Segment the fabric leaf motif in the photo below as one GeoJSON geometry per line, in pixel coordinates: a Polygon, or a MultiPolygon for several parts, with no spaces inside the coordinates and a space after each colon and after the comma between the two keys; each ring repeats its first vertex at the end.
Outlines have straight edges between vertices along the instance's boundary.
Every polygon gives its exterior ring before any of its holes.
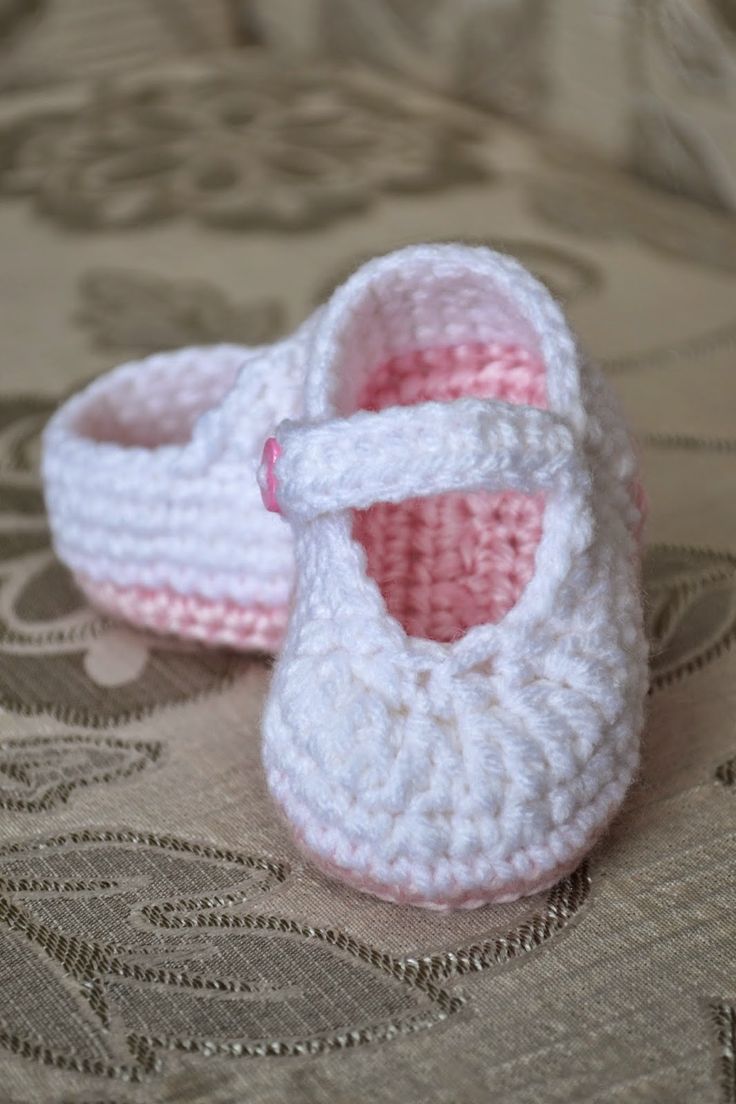
{"type": "Polygon", "coordinates": [[[708,92],[720,92],[730,79],[732,69],[722,37],[705,12],[699,10],[685,0],[661,0],[654,9],[657,18],[659,34],[684,78],[697,90],[708,92]]]}
{"type": "Polygon", "coordinates": [[[653,100],[648,100],[637,105],[633,121],[631,166],[638,175],[655,185],[729,212],[736,208],[736,187],[730,178],[717,149],[706,132],[699,129],[685,116],[653,100]]]}
{"type": "Polygon", "coordinates": [[[718,783],[727,789],[736,791],[736,755],[721,763],[716,769],[715,774],[715,778],[718,783]]]}
{"type": "Polygon", "coordinates": [[[437,982],[479,973],[483,970],[504,964],[530,953],[566,928],[584,906],[590,896],[591,880],[586,860],[574,872],[559,882],[546,894],[542,904],[520,922],[504,933],[474,941],[471,945],[458,947],[453,950],[420,955],[406,956],[402,961],[418,970],[424,971],[437,982]]]}
{"type": "Polygon", "coordinates": [[[731,646],[736,638],[736,556],[704,549],[664,545],[654,545],[647,550],[644,567],[647,624],[652,653],[651,658],[652,684],[656,689],[668,685],[685,674],[699,669],[731,646]]]}
{"type": "Polygon", "coordinates": [[[482,106],[524,119],[535,118],[543,106],[548,83],[546,70],[549,52],[546,35],[548,0],[496,0],[492,3],[476,4],[461,23],[461,31],[455,46],[454,90],[482,106]]]}
{"type": "Polygon", "coordinates": [[[165,279],[134,271],[115,269],[100,269],[87,272],[80,282],[81,306],[76,317],[90,333],[98,346],[127,354],[144,354],[181,346],[226,343],[256,345],[271,342],[283,331],[285,324],[281,303],[273,299],[259,299],[235,305],[220,290],[205,282],[165,279]]]}
{"type": "Polygon", "coordinates": [[[5,946],[0,961],[3,1009],[0,1013],[0,1043],[14,1052],[54,1066],[121,1080],[139,1081],[160,1072],[176,1051],[207,1057],[262,1057],[322,1053],[426,1029],[459,1011],[464,1001],[395,958],[333,929],[318,928],[267,912],[268,893],[284,881],[288,871],[281,863],[165,837],[123,831],[87,830],[81,833],[7,847],[0,854],[0,929],[5,946]],[[54,1004],[67,1012],[46,1019],[44,1008],[54,1004]],[[47,999],[42,1003],[31,997],[41,984],[47,999]]]}
{"type": "Polygon", "coordinates": [[[43,510],[43,496],[34,475],[38,459],[39,435],[47,418],[53,410],[53,404],[47,400],[34,397],[13,397],[7,396],[0,403],[0,478],[14,477],[14,482],[5,487],[5,494],[14,494],[14,508],[21,512],[38,513],[43,510]],[[20,497],[23,493],[34,503],[32,508],[20,504],[20,497]]]}
{"type": "Polygon", "coordinates": [[[45,812],[67,801],[75,790],[101,783],[110,783],[134,776],[156,764],[161,759],[162,745],[157,741],[128,741],[112,737],[101,737],[77,734],[50,736],[28,736],[0,741],[0,808],[10,811],[27,812],[45,812]]]}
{"type": "Polygon", "coordinates": [[[716,1076],[720,1091],[720,1100],[725,1104],[731,1104],[736,1098],[736,1006],[733,1002],[717,999],[706,1002],[706,1010],[711,1027],[713,1048],[715,1053],[716,1076]]]}
{"type": "Polygon", "coordinates": [[[413,0],[409,4],[379,0],[366,4],[359,0],[321,0],[316,13],[316,32],[321,48],[335,58],[352,58],[376,67],[405,73],[413,78],[426,81],[426,57],[429,49],[437,64],[437,44],[431,41],[432,14],[438,0],[425,0],[420,4],[413,0]]]}
{"type": "Polygon", "coordinates": [[[631,238],[667,255],[723,272],[736,273],[736,226],[724,220],[718,212],[695,206],[686,200],[643,189],[627,176],[586,168],[585,172],[571,171],[562,164],[558,167],[529,177],[527,184],[529,202],[536,215],[553,226],[597,240],[604,238],[631,238]]]}

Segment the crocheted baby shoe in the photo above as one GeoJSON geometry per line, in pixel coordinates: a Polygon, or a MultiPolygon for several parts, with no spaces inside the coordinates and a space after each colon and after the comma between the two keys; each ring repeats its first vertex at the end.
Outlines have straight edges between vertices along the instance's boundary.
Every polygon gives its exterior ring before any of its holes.
{"type": "Polygon", "coordinates": [[[254,478],[263,439],[282,418],[301,411],[304,327],[290,339],[268,347],[248,349],[232,345],[183,349],[119,367],[67,402],[51,419],[44,436],[43,468],[47,506],[55,549],[93,605],[148,629],[246,649],[276,649],[283,635],[293,574],[291,535],[283,522],[264,511],[254,478]]]}
{"type": "Polygon", "coordinates": [[[618,808],[637,767],[647,674],[638,580],[636,464],[628,433],[599,373],[582,360],[560,310],[546,290],[514,261],[485,249],[439,245],[409,248],[365,265],[335,294],[312,335],[302,421],[282,423],[267,451],[260,480],[293,528],[297,569],[295,601],[264,718],[264,761],[270,788],[307,853],[326,871],[382,898],[434,908],[471,907],[538,891],[574,868],[618,808]]]}

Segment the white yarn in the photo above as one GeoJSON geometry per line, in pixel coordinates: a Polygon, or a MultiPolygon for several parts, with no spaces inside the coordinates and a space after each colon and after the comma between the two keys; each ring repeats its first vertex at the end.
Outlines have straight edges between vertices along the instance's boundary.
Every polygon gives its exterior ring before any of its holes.
{"type": "Polygon", "coordinates": [[[364,508],[376,502],[399,502],[408,498],[461,490],[497,490],[550,491],[565,471],[569,483],[574,477],[572,433],[560,419],[544,410],[492,400],[468,398],[449,403],[432,402],[390,408],[380,413],[358,412],[350,417],[316,424],[285,422],[279,427],[280,458],[279,473],[284,488],[278,499],[283,514],[305,520],[327,512],[352,508],[364,508]]]}
{"type": "Polygon", "coordinates": [[[305,849],[325,868],[378,895],[431,907],[470,906],[538,890],[578,862],[619,806],[637,767],[647,672],[634,531],[640,519],[629,486],[637,468],[627,429],[599,373],[581,359],[564,318],[547,291],[516,263],[484,249],[441,245],[409,248],[366,265],[337,292],[311,335],[303,423],[285,425],[275,434],[283,450],[275,466],[280,506],[293,527],[297,569],[296,599],[264,717],[264,759],[269,785],[305,849]],[[379,588],[366,572],[364,549],[353,539],[350,507],[461,488],[500,486],[545,488],[544,526],[533,577],[510,612],[499,623],[477,625],[449,644],[409,636],[388,612],[379,588]],[[372,366],[405,349],[497,336],[499,324],[505,336],[535,344],[547,367],[548,412],[477,399],[355,414],[354,399],[372,366]]]}
{"type": "Polygon", "coordinates": [[[43,471],[50,524],[56,553],[76,574],[92,582],[123,587],[169,588],[180,595],[285,608],[294,576],[290,533],[282,520],[263,509],[255,478],[263,440],[280,420],[301,410],[306,331],[304,327],[287,340],[268,347],[249,349],[231,345],[185,349],[121,366],[66,403],[51,420],[44,434],[43,471]]]}

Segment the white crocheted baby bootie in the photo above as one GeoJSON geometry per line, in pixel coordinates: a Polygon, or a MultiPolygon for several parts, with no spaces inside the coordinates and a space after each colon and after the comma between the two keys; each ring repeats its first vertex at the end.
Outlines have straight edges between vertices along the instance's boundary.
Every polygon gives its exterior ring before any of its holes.
{"type": "Polygon", "coordinates": [[[146,629],[244,649],[276,650],[283,636],[294,569],[289,528],[264,510],[255,479],[263,439],[281,419],[301,412],[306,325],[289,339],[267,347],[249,349],[233,345],[183,349],[119,367],[64,404],[51,420],[44,435],[43,468],[46,500],[55,550],[93,604],[146,629]]]}
{"type": "Polygon", "coordinates": [[[516,262],[486,249],[439,245],[408,248],[365,265],[334,295],[311,335],[303,421],[284,421],[265,450],[260,480],[267,503],[283,512],[294,532],[297,575],[294,604],[265,714],[264,761],[270,788],[305,851],[326,871],[388,900],[437,908],[472,907],[541,890],[575,866],[616,811],[636,771],[648,672],[639,585],[637,536],[642,518],[634,454],[625,425],[599,373],[582,360],[560,310],[547,291],[516,262]]]}

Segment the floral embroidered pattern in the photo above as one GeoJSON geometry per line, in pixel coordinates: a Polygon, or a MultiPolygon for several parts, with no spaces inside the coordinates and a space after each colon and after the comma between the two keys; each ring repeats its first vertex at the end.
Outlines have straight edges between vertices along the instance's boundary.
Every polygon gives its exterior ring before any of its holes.
{"type": "Polygon", "coordinates": [[[343,932],[263,911],[264,900],[289,876],[285,864],[166,836],[127,830],[89,829],[0,848],[0,935],[5,945],[0,965],[5,1011],[0,1017],[0,1044],[14,1053],[58,1069],[134,1082],[167,1072],[179,1053],[205,1058],[308,1056],[382,1041],[426,1029],[459,1012],[467,999],[445,987],[447,982],[532,951],[566,926],[588,897],[589,879],[584,868],[552,889],[540,912],[526,917],[508,935],[454,951],[405,958],[379,950],[343,932]],[[40,987],[65,1013],[46,1021],[32,995],[40,987]]]}
{"type": "Polygon", "coordinates": [[[463,97],[488,109],[532,119],[543,109],[548,90],[548,0],[485,0],[460,6],[453,0],[370,0],[300,0],[300,19],[295,21],[288,0],[242,0],[256,10],[262,22],[266,41],[294,52],[304,50],[306,36],[321,53],[343,60],[349,59],[408,76],[417,83],[439,87],[458,98],[463,97]]]}
{"type": "Polygon", "coordinates": [[[90,332],[97,346],[130,355],[142,355],[180,346],[225,343],[256,345],[273,341],[286,327],[282,304],[276,299],[260,299],[235,304],[219,289],[203,281],[165,279],[139,272],[114,269],[90,270],[80,282],[81,305],[76,319],[90,332]]]}
{"type": "Polygon", "coordinates": [[[612,238],[634,239],[669,257],[686,260],[714,270],[732,273],[736,271],[736,226],[715,212],[673,197],[663,197],[653,190],[645,190],[625,176],[583,166],[572,172],[562,164],[562,155],[551,153],[549,157],[550,169],[537,172],[528,180],[527,191],[530,205],[535,214],[563,231],[582,235],[591,239],[612,238]]]}
{"type": "Polygon", "coordinates": [[[156,764],[161,758],[163,747],[159,741],[128,741],[116,738],[71,734],[48,736],[27,736],[15,739],[0,740],[0,808],[10,811],[31,812],[45,812],[67,801],[75,789],[129,778],[156,764]]]}
{"type": "Polygon", "coordinates": [[[298,921],[262,913],[255,906],[287,876],[283,864],[169,838],[124,831],[89,831],[4,849],[0,854],[0,925],[10,940],[2,960],[4,1008],[13,1014],[0,1029],[0,1043],[15,1053],[63,1069],[135,1082],[162,1071],[165,1055],[181,1052],[208,1057],[269,1057],[313,1054],[391,1038],[398,1034],[422,1030],[458,1011],[465,1001],[437,985],[412,966],[366,946],[337,930],[310,927],[298,921]],[[69,1012],[42,1026],[29,991],[39,984],[69,1012]]]}
{"type": "Polygon", "coordinates": [[[630,57],[630,68],[635,94],[631,116],[630,167],[644,179],[667,190],[684,195],[727,212],[733,212],[736,199],[736,185],[730,153],[733,145],[733,113],[730,106],[736,85],[733,45],[728,29],[727,9],[735,10],[730,0],[723,3],[693,0],[660,0],[655,4],[634,4],[626,25],[630,57]]]}
{"type": "Polygon", "coordinates": [[[736,440],[727,438],[704,438],[692,435],[677,433],[673,434],[652,432],[639,434],[639,439],[648,445],[659,449],[693,451],[718,452],[728,453],[736,452],[736,440]]]}
{"type": "Polygon", "coordinates": [[[736,319],[696,335],[671,344],[665,344],[618,357],[607,358],[602,364],[608,372],[615,372],[653,368],[690,358],[696,359],[722,350],[736,348],[736,319]]]}
{"type": "Polygon", "coordinates": [[[733,756],[719,765],[716,769],[715,774],[716,781],[727,789],[732,789],[736,790],[736,756],[733,756]]]}
{"type": "Polygon", "coordinates": [[[648,629],[652,649],[651,666],[653,688],[659,689],[702,667],[731,646],[736,638],[736,556],[705,549],[664,545],[655,545],[647,549],[644,567],[648,629]]]}
{"type": "Polygon", "coordinates": [[[711,1001],[708,1006],[709,1016],[714,1029],[717,1066],[717,1078],[720,1089],[720,1100],[725,1104],[734,1104],[736,1100],[736,1008],[731,1004],[721,1001],[711,1001]]]}
{"type": "Polygon", "coordinates": [[[370,204],[384,192],[420,192],[486,176],[486,169],[471,144],[484,128],[471,111],[403,87],[400,97],[393,81],[354,68],[281,66],[251,60],[227,63],[186,76],[148,77],[110,84],[92,93],[81,108],[57,108],[16,119],[0,127],[0,194],[32,196],[37,210],[67,225],[89,229],[143,225],[186,214],[210,226],[247,229],[315,227],[370,204]]]}
{"type": "Polygon", "coordinates": [[[254,659],[220,651],[200,649],[168,638],[150,637],[109,621],[89,608],[50,549],[42,497],[35,468],[38,454],[38,435],[52,404],[39,400],[12,400],[0,406],[0,663],[0,706],[24,714],[48,713],[68,723],[94,727],[129,720],[162,707],[189,700],[226,685],[254,659]]]}
{"type": "Polygon", "coordinates": [[[445,980],[470,974],[511,961],[536,949],[566,927],[588,899],[591,887],[587,860],[577,870],[554,886],[549,892],[543,907],[516,928],[503,935],[485,939],[455,950],[405,958],[405,962],[415,964],[435,980],[445,980]]]}

